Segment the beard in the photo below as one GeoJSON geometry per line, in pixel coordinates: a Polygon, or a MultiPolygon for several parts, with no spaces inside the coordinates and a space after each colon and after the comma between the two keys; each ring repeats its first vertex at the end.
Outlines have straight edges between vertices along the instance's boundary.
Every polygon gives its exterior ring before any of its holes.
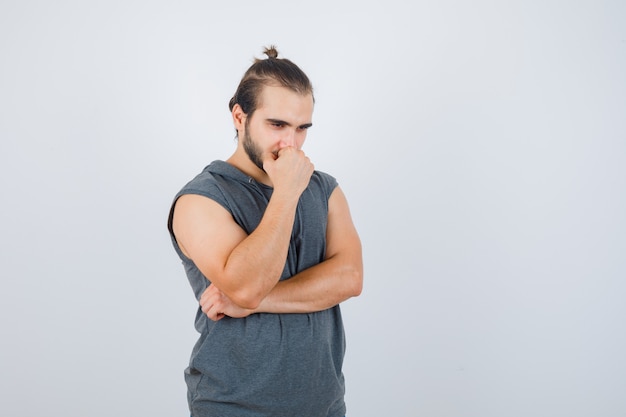
{"type": "Polygon", "coordinates": [[[251,137],[249,133],[249,129],[246,128],[243,140],[243,147],[247,155],[252,162],[260,169],[265,172],[263,166],[262,153],[257,145],[251,137]]]}

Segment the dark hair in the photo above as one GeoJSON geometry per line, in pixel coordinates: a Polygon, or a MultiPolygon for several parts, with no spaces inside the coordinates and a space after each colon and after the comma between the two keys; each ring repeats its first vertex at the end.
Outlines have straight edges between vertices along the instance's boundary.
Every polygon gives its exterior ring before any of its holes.
{"type": "Polygon", "coordinates": [[[255,59],[253,63],[243,76],[237,89],[234,95],[229,102],[229,108],[231,112],[235,104],[239,104],[246,115],[251,116],[258,107],[260,94],[264,86],[280,86],[285,87],[293,91],[304,95],[310,93],[313,97],[313,88],[306,74],[295,64],[289,60],[284,58],[277,58],[278,52],[275,46],[265,47],[264,53],[268,59],[255,59]]]}

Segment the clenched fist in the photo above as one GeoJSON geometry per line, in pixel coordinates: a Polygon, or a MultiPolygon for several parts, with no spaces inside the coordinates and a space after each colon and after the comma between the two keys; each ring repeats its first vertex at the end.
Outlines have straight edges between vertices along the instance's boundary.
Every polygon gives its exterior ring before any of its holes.
{"type": "Polygon", "coordinates": [[[267,153],[262,166],[272,182],[275,192],[280,192],[299,197],[308,185],[312,174],[314,170],[314,166],[304,152],[293,147],[286,147],[279,150],[277,154],[267,153]]]}

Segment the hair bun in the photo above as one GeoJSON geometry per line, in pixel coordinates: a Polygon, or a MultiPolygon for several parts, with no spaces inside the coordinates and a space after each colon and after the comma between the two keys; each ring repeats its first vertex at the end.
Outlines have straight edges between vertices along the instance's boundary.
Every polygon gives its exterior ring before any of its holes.
{"type": "Polygon", "coordinates": [[[264,53],[268,58],[272,59],[276,59],[278,55],[278,52],[275,46],[274,45],[270,45],[270,46],[265,48],[264,53]]]}

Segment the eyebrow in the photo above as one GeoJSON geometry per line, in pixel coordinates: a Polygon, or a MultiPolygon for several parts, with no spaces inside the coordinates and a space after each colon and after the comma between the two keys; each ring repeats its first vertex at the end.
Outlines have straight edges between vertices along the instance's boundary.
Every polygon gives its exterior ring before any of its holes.
{"type": "MultiPolygon", "coordinates": [[[[280,124],[288,126],[292,126],[291,124],[283,120],[277,119],[268,118],[266,121],[273,124],[280,124]]],[[[314,124],[310,123],[306,123],[299,126],[297,127],[301,129],[307,129],[309,128],[314,124]]]]}

